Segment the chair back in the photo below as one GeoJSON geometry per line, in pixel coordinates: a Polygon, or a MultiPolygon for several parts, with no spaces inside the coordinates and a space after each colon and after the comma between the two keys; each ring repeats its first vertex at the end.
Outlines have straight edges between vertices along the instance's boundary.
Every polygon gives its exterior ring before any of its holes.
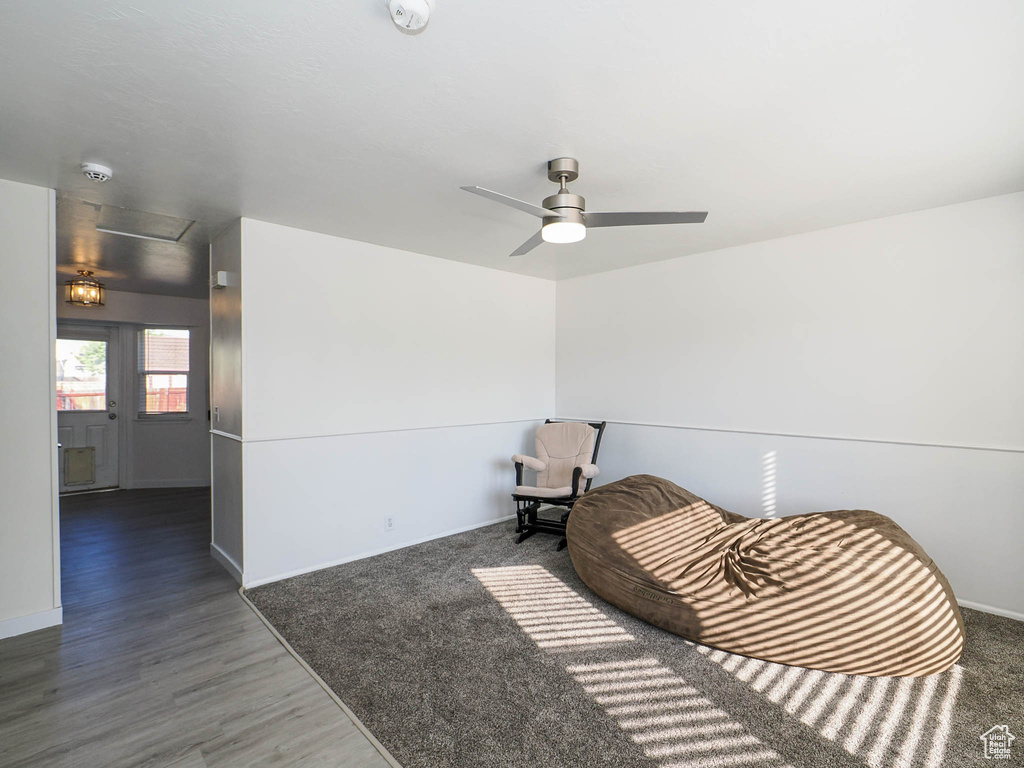
{"type": "Polygon", "coordinates": [[[535,440],[536,457],[546,464],[547,469],[538,473],[537,480],[538,487],[560,488],[572,485],[572,477],[574,467],[593,462],[599,431],[589,424],[582,422],[548,422],[537,429],[535,440]]]}

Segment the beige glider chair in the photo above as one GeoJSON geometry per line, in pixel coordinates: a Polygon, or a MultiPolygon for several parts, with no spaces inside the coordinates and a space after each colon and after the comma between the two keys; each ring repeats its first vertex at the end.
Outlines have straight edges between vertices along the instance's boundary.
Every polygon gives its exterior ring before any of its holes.
{"type": "Polygon", "coordinates": [[[562,422],[547,420],[536,432],[535,443],[536,457],[517,454],[512,457],[516,470],[516,488],[512,496],[516,502],[518,543],[538,532],[551,533],[562,536],[558,549],[565,547],[566,524],[573,505],[580,495],[590,489],[593,479],[600,471],[595,463],[606,423],[562,422]],[[563,508],[556,518],[541,518],[538,514],[543,504],[563,508]],[[536,485],[524,485],[524,468],[537,472],[536,485]]]}

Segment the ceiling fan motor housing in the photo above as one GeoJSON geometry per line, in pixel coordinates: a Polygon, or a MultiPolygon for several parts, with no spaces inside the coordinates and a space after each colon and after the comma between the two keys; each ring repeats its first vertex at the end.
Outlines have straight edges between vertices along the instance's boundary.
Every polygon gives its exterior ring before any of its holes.
{"type": "Polygon", "coordinates": [[[548,224],[556,221],[585,223],[584,213],[585,209],[585,200],[582,196],[567,192],[561,192],[543,199],[542,205],[544,208],[558,212],[562,217],[543,218],[543,223],[548,224]]]}
{"type": "Polygon", "coordinates": [[[585,210],[585,197],[570,192],[566,189],[565,185],[576,180],[579,175],[579,168],[578,161],[573,158],[564,157],[554,159],[548,162],[548,177],[550,181],[560,184],[561,188],[558,193],[545,198],[542,203],[543,207],[550,210],[557,210],[563,218],[544,218],[544,225],[556,221],[586,223],[583,214],[585,210]]]}

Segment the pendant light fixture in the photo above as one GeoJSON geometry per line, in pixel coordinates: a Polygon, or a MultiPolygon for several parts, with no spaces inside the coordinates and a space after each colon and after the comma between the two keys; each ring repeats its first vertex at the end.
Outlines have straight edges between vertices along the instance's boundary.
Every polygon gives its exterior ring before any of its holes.
{"type": "Polygon", "coordinates": [[[103,306],[105,302],[105,290],[104,285],[94,278],[91,270],[78,270],[79,276],[66,282],[66,303],[75,306],[92,307],[103,306]]]}

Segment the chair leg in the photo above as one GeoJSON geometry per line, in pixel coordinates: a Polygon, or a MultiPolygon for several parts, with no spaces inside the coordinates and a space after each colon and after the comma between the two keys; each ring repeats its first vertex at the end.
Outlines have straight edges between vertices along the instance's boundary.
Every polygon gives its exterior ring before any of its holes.
{"type": "Polygon", "coordinates": [[[521,502],[517,502],[517,516],[518,524],[516,530],[519,535],[516,544],[521,543],[538,531],[533,528],[537,521],[537,513],[540,507],[540,503],[532,502],[524,507],[520,507],[521,502]]]}
{"type": "MultiPolygon", "coordinates": [[[[567,525],[567,522],[572,510],[572,507],[570,507],[561,515],[561,521],[563,525],[567,525]]],[[[556,551],[561,551],[567,547],[567,537],[562,537],[559,542],[556,548],[556,551]]]]}

